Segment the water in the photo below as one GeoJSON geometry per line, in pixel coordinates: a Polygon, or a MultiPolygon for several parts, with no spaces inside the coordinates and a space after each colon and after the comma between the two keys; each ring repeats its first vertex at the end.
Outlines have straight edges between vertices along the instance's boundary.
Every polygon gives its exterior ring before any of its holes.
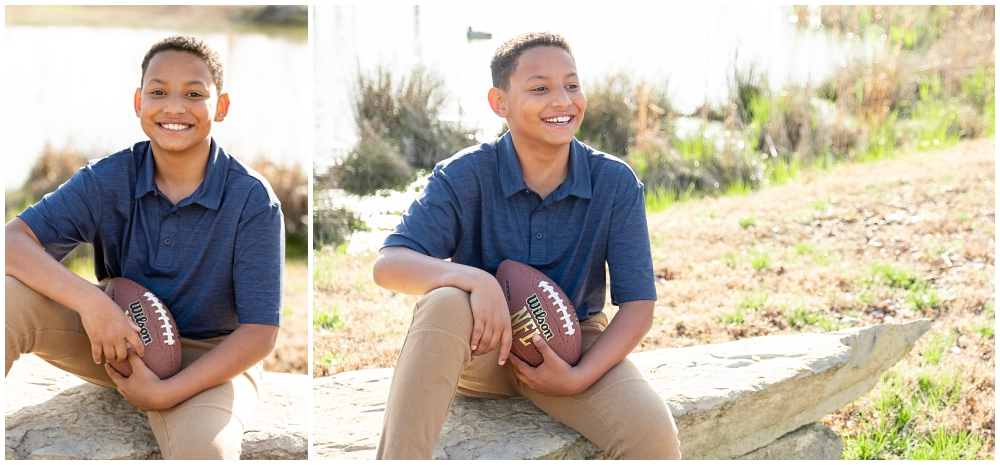
{"type": "MultiPolygon", "coordinates": [[[[151,45],[162,38],[179,33],[173,30],[128,28],[7,26],[5,30],[5,114],[4,182],[7,189],[20,187],[47,141],[57,148],[68,146],[91,157],[105,156],[145,138],[133,110],[133,94],[140,81],[142,57],[151,45]]],[[[298,163],[307,174],[311,168],[313,122],[308,41],[269,36],[257,33],[194,34],[205,41],[221,56],[225,69],[224,91],[229,93],[232,103],[226,122],[213,125],[213,135],[227,151],[246,161],[262,156],[287,166],[298,163]]]]}
{"type": "MultiPolygon", "coordinates": [[[[815,82],[832,75],[846,55],[848,46],[820,30],[798,28],[796,21],[808,22],[810,18],[792,18],[791,10],[776,6],[742,6],[694,5],[685,6],[535,5],[501,8],[491,5],[353,6],[314,6],[312,37],[314,47],[316,132],[316,165],[320,170],[344,156],[356,141],[356,128],[351,105],[351,93],[359,70],[367,72],[382,64],[402,76],[419,63],[443,75],[451,101],[445,117],[478,127],[480,140],[493,137],[503,122],[490,111],[486,97],[491,84],[489,61],[496,48],[505,40],[530,30],[547,30],[563,35],[571,43],[583,83],[623,70],[633,76],[669,82],[668,90],[680,112],[689,112],[705,102],[723,102],[729,93],[729,80],[735,68],[743,69],[752,64],[767,73],[771,87],[777,90],[791,83],[815,82]],[[467,28],[492,33],[491,40],[466,40],[467,28]]],[[[335,192],[327,194],[331,201],[358,211],[374,232],[354,234],[349,248],[351,252],[376,247],[388,232],[373,225],[394,225],[414,194],[361,199],[335,192]]]]}

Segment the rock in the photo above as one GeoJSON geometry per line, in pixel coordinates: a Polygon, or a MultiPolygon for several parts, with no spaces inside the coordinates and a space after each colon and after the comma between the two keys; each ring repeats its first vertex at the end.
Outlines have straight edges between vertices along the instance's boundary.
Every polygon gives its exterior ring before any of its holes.
{"type": "MultiPolygon", "coordinates": [[[[720,344],[658,350],[629,356],[669,405],[678,424],[682,453],[686,459],[727,459],[758,453],[770,458],[795,458],[797,453],[812,454],[802,445],[827,436],[807,425],[866,393],[879,381],[881,374],[903,357],[922,334],[930,329],[929,319],[903,324],[886,324],[822,334],[797,334],[761,337],[720,344]],[[764,448],[782,438],[774,448],[764,448]]],[[[603,458],[597,448],[574,431],[565,427],[521,398],[494,400],[455,398],[433,455],[437,458],[537,459],[542,458],[603,458]],[[511,425],[536,424],[530,435],[511,425]],[[503,445],[514,442],[528,445],[515,449],[503,445]]],[[[323,459],[374,458],[392,372],[391,368],[349,372],[314,380],[313,457],[323,459]]],[[[824,454],[836,455],[826,438],[822,440],[824,454]]]]}
{"type": "Polygon", "coordinates": [[[813,423],[786,434],[770,444],[740,457],[738,459],[759,460],[840,460],[843,456],[843,439],[836,433],[820,423],[813,423]]]}
{"type": "MultiPolygon", "coordinates": [[[[117,392],[87,383],[48,364],[34,356],[28,355],[21,358],[14,366],[5,381],[6,459],[157,459],[161,457],[145,413],[125,402],[117,392]]],[[[242,459],[307,459],[308,410],[306,376],[276,373],[265,373],[262,385],[265,397],[258,405],[253,422],[244,436],[242,459]]]]}

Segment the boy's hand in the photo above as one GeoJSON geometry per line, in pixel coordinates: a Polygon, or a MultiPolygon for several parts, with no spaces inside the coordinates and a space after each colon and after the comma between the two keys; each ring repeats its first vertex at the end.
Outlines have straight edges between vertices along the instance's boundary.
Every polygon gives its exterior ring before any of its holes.
{"type": "Polygon", "coordinates": [[[164,410],[177,404],[170,400],[171,394],[164,381],[160,380],[144,363],[140,357],[133,350],[129,350],[127,358],[134,372],[127,378],[121,375],[108,364],[105,365],[106,370],[113,381],[117,385],[118,391],[128,402],[143,411],[153,411],[164,410]]]}
{"type": "Polygon", "coordinates": [[[128,356],[128,346],[134,348],[140,356],[144,354],[144,346],[139,335],[140,328],[126,316],[114,301],[105,295],[101,294],[102,299],[98,299],[97,304],[89,306],[86,311],[80,312],[81,321],[91,342],[93,359],[97,363],[101,363],[102,352],[107,361],[112,362],[124,361],[128,356]]]}
{"type": "Polygon", "coordinates": [[[511,358],[517,378],[523,382],[532,389],[546,396],[568,396],[581,393],[589,387],[577,374],[574,368],[557,355],[547,344],[541,336],[536,334],[532,339],[532,343],[537,347],[543,358],[543,363],[537,367],[533,367],[515,356],[511,358]]]}
{"type": "Polygon", "coordinates": [[[480,280],[470,293],[470,301],[473,317],[473,328],[470,343],[473,358],[488,353],[500,344],[498,363],[503,366],[508,358],[512,339],[512,333],[507,305],[499,284],[493,276],[483,272],[484,278],[480,280]]]}

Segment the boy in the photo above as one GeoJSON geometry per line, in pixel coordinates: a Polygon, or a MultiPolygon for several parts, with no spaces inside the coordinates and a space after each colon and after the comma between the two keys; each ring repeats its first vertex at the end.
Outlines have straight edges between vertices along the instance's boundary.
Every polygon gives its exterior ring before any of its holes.
{"type": "Polygon", "coordinates": [[[424,296],[418,303],[393,376],[377,458],[430,458],[454,394],[493,398],[520,395],[594,442],[612,458],[680,458],[676,427],[665,404],[626,357],[651,328],[655,295],[642,185],[624,162],[579,143],[574,137],[587,105],[569,46],[562,37],[548,33],[528,33],[502,44],[491,61],[493,86],[488,95],[492,110],[507,121],[510,131],[495,142],[468,149],[437,165],[422,196],[414,202],[382,249],[372,272],[376,283],[390,290],[424,296]],[[557,357],[540,337],[534,340],[545,360],[537,369],[510,355],[511,329],[505,298],[493,275],[502,260],[510,258],[533,266],[555,280],[571,299],[582,325],[584,356],[574,368],[557,357]],[[610,270],[612,303],[621,307],[610,325],[602,310],[605,297],[605,262],[610,270]]]}
{"type": "Polygon", "coordinates": [[[6,224],[5,377],[20,354],[31,353],[87,381],[117,390],[131,403],[147,413],[164,459],[201,458],[239,459],[243,433],[257,403],[262,361],[274,346],[280,322],[284,241],[280,204],[266,181],[222,150],[211,137],[212,123],[225,120],[230,98],[222,92],[223,72],[219,56],[200,40],[176,35],[154,44],[142,61],[141,85],[134,94],[134,111],[148,140],[87,165],[62,186],[6,224]],[[182,371],[162,381],[141,362],[143,347],[135,326],[102,290],[72,273],[58,262],[80,242],[95,246],[95,275],[103,283],[116,275],[131,279],[153,291],[172,312],[180,334],[183,352],[182,371]],[[126,379],[101,361],[129,360],[135,372],[126,379]]]}

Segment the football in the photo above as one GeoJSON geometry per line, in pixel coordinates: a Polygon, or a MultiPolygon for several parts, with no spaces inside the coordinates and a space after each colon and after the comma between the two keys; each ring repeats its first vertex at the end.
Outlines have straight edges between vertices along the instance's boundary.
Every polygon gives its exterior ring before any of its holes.
{"type": "MultiPolygon", "coordinates": [[[[148,368],[161,379],[169,378],[180,371],[182,355],[180,338],[173,318],[169,311],[159,298],[143,286],[126,278],[117,277],[111,279],[106,288],[106,293],[140,329],[139,336],[145,347],[145,352],[141,358],[148,368]]],[[[133,371],[130,362],[126,361],[110,363],[111,367],[125,377],[129,377],[133,371]]]]}
{"type": "Polygon", "coordinates": [[[541,334],[555,353],[572,366],[579,362],[582,352],[582,338],[579,322],[574,309],[566,295],[557,284],[535,268],[512,260],[506,260],[500,264],[496,275],[505,296],[511,320],[513,341],[510,350],[519,358],[532,366],[538,366],[544,362],[542,355],[532,342],[532,337],[536,334],[541,334]]]}

